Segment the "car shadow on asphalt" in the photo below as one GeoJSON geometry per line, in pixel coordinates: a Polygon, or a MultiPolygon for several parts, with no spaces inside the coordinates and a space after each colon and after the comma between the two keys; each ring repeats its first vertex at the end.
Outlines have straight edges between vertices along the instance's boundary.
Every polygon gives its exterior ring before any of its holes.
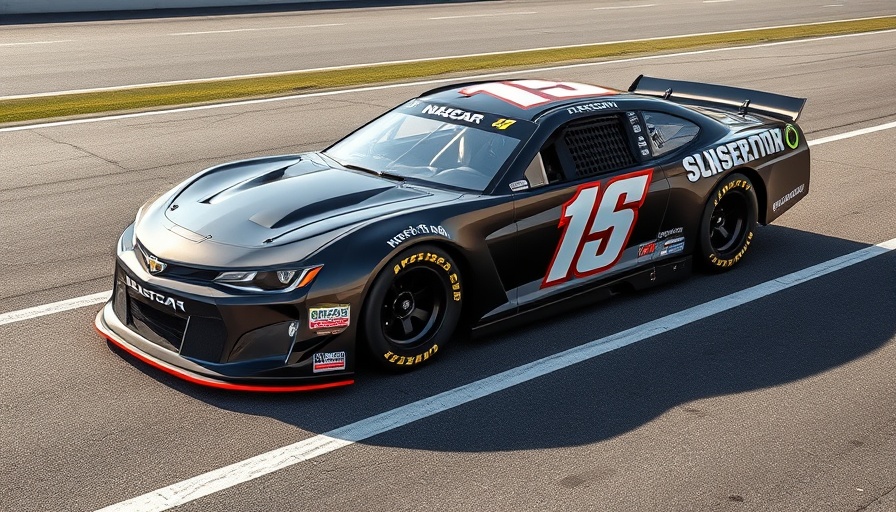
{"type": "MultiPolygon", "coordinates": [[[[494,451],[557,447],[595,443],[630,431],[677,407],[697,418],[714,412],[689,403],[708,397],[737,394],[790,383],[826,372],[868,355],[889,342],[896,332],[895,254],[891,252],[746,304],[611,352],[361,442],[365,444],[442,451],[494,451]]],[[[314,393],[275,395],[228,392],[194,386],[133,361],[140,370],[180,391],[221,409],[270,417],[316,435],[474,381],[814,265],[868,246],[862,243],[781,227],[763,227],[742,266],[728,273],[713,276],[697,274],[683,281],[641,292],[632,293],[572,310],[562,305],[552,308],[550,317],[491,336],[459,340],[433,364],[402,375],[385,374],[368,364],[360,366],[354,386],[314,393]]]]}

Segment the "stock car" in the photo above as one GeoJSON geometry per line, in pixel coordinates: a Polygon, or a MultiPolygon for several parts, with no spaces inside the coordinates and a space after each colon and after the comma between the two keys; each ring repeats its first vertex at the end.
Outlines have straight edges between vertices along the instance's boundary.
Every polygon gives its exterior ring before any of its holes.
{"type": "Polygon", "coordinates": [[[350,385],[358,358],[368,357],[393,370],[412,369],[439,357],[460,325],[478,329],[579,295],[611,295],[621,289],[641,289],[689,274],[693,266],[722,272],[738,265],[753,245],[756,225],[772,222],[808,194],[810,171],[809,149],[797,121],[806,99],[724,86],[641,76],[625,91],[586,84],[535,79],[473,82],[436,88],[383,114],[321,152],[248,159],[206,169],[141,207],[118,241],[113,296],[95,318],[99,334],[137,359],[194,383],[237,390],[295,391],[350,385]]]}

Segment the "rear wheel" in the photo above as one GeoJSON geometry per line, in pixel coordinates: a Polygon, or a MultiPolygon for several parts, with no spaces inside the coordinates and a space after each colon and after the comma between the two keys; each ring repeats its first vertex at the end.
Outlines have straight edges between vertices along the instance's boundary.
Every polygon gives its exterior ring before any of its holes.
{"type": "Polygon", "coordinates": [[[429,245],[421,245],[407,249],[392,259],[376,278],[368,296],[364,312],[364,330],[367,344],[375,359],[384,367],[395,370],[406,370],[428,361],[449,342],[460,317],[462,307],[461,280],[459,269],[451,257],[441,248],[429,245]]]}
{"type": "Polygon", "coordinates": [[[740,174],[732,174],[721,181],[713,192],[705,207],[701,223],[698,256],[700,265],[711,272],[722,272],[730,269],[740,262],[752,242],[758,216],[758,204],[754,187],[748,178],[740,174]]]}

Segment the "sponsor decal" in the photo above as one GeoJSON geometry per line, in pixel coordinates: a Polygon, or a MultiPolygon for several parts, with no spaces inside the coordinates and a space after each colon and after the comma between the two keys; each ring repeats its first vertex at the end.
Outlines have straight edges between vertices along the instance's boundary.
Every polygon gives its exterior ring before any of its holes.
{"type": "Polygon", "coordinates": [[[640,125],[638,124],[634,124],[632,128],[634,133],[641,133],[642,130],[640,125]]]}
{"type": "Polygon", "coordinates": [[[569,114],[576,114],[581,113],[594,112],[610,108],[618,108],[617,103],[609,101],[604,102],[595,102],[566,108],[569,114]]]}
{"type": "Polygon", "coordinates": [[[688,156],[683,159],[682,163],[687,172],[688,181],[695,182],[701,178],[707,178],[719,173],[764,157],[785,151],[785,143],[781,128],[774,128],[712,148],[688,156]]]}
{"type": "Polygon", "coordinates": [[[683,227],[678,227],[676,228],[664,231],[658,233],[657,238],[661,239],[673,235],[675,235],[683,233],[683,227]]]}
{"type": "Polygon", "coordinates": [[[805,189],[805,184],[802,184],[790,192],[780,199],[773,203],[773,211],[777,211],[781,207],[795,197],[803,193],[805,189]]]}
{"type": "Polygon", "coordinates": [[[494,122],[491,126],[499,130],[505,130],[517,122],[514,120],[501,118],[494,122]]]}
{"type": "Polygon", "coordinates": [[[446,238],[451,238],[446,229],[440,225],[432,225],[420,224],[416,226],[410,226],[397,234],[386,242],[392,249],[409,239],[416,236],[429,234],[442,236],[446,238]]]}
{"type": "Polygon", "coordinates": [[[141,284],[130,278],[129,276],[125,275],[125,281],[127,286],[146,298],[159,304],[170,308],[175,311],[185,312],[183,301],[162,294],[146,288],[141,284]]]}
{"type": "Polygon", "coordinates": [[[685,242],[684,237],[678,237],[666,241],[663,243],[663,247],[660,252],[661,256],[672,254],[680,253],[684,250],[685,242]]]}
{"type": "Polygon", "coordinates": [[[650,155],[650,151],[647,149],[641,149],[641,154],[644,156],[648,156],[650,155]]]}
{"type": "Polygon", "coordinates": [[[289,324],[288,331],[288,336],[292,338],[296,335],[298,328],[298,322],[292,322],[289,324]]]}
{"type": "Polygon", "coordinates": [[[423,109],[421,113],[439,116],[450,119],[476,124],[480,124],[485,115],[481,114],[476,114],[462,110],[450,107],[435,105],[426,105],[423,109]]]}
{"type": "Polygon", "coordinates": [[[529,184],[527,180],[520,180],[512,182],[508,185],[512,191],[520,191],[525,190],[529,188],[529,184]]]}
{"type": "Polygon", "coordinates": [[[317,353],[313,354],[313,371],[314,373],[345,370],[346,364],[346,353],[342,351],[340,352],[331,352],[317,353]]]}
{"type": "Polygon", "coordinates": [[[655,252],[656,248],[656,242],[655,241],[643,244],[639,247],[638,253],[638,257],[640,258],[651,255],[655,252]]]}
{"type": "Polygon", "coordinates": [[[323,305],[309,308],[309,327],[312,330],[329,329],[335,329],[348,327],[350,322],[350,304],[333,304],[331,305],[323,305]]]}
{"type": "Polygon", "coordinates": [[[427,360],[438,352],[438,345],[434,345],[433,347],[420,354],[408,356],[400,356],[390,351],[384,354],[384,358],[391,363],[403,366],[411,366],[427,360]]]}
{"type": "Polygon", "coordinates": [[[785,141],[787,145],[790,149],[796,149],[799,144],[799,134],[795,127],[791,124],[787,124],[785,128],[785,141]]]}

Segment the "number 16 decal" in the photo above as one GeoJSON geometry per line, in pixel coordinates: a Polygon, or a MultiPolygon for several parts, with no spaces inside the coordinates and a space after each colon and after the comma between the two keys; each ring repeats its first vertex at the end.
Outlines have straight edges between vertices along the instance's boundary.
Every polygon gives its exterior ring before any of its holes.
{"type": "Polygon", "coordinates": [[[581,185],[572,199],[563,205],[559,226],[564,231],[541,287],[549,287],[566,281],[573,277],[586,277],[609,269],[618,262],[627,244],[638,218],[638,211],[646,198],[648,188],[651,181],[653,168],[613,178],[602,191],[599,183],[581,185]]]}

